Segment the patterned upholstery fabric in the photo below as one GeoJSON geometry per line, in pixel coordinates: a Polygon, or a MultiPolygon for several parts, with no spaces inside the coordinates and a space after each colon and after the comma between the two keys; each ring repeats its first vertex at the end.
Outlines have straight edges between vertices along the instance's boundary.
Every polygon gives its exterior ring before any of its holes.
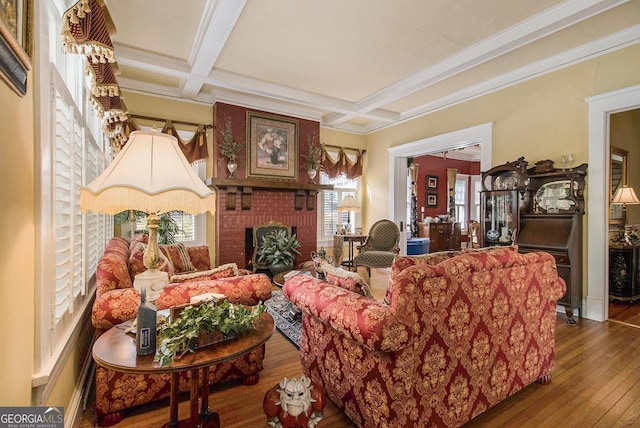
{"type": "Polygon", "coordinates": [[[324,273],[327,282],[333,285],[336,285],[364,296],[372,298],[371,290],[367,283],[358,273],[345,270],[339,267],[335,267],[329,263],[322,263],[321,268],[324,273]]]}
{"type": "Polygon", "coordinates": [[[186,273],[175,275],[170,278],[170,282],[174,283],[181,282],[188,282],[201,281],[205,279],[215,279],[231,277],[239,275],[239,271],[236,263],[227,263],[216,268],[207,270],[199,271],[191,273],[186,273]]]}
{"type": "Polygon", "coordinates": [[[323,387],[328,397],[360,427],[406,427],[459,426],[538,379],[548,380],[554,365],[556,302],[566,291],[566,284],[558,276],[554,258],[546,253],[521,254],[511,248],[488,251],[461,253],[432,265],[421,260],[395,274],[389,306],[310,277],[294,276],[284,286],[284,294],[303,311],[302,334],[300,352],[304,374],[323,387]]]}
{"type": "Polygon", "coordinates": [[[159,245],[160,249],[167,257],[171,262],[174,268],[175,273],[193,272],[197,270],[192,263],[191,259],[186,247],[183,243],[174,243],[176,244],[164,245],[159,245]]]}
{"type": "Polygon", "coordinates": [[[363,245],[359,247],[360,253],[354,257],[353,263],[357,266],[376,267],[378,268],[391,266],[394,258],[399,251],[398,245],[400,232],[396,224],[389,220],[380,220],[373,224],[363,245]]]}
{"type": "MultiPolygon", "coordinates": [[[[135,250],[144,239],[140,238],[131,243],[121,238],[113,238],[107,245],[104,253],[98,263],[96,274],[97,290],[92,312],[92,323],[99,333],[108,329],[115,325],[135,318],[140,299],[138,291],[133,288],[132,274],[128,263],[131,258],[130,250],[135,250]]],[[[113,415],[125,409],[169,396],[171,375],[137,375],[113,371],[97,364],[96,371],[96,413],[100,426],[113,420],[117,421],[121,417],[113,415]]],[[[242,275],[210,280],[211,272],[208,277],[191,282],[169,284],[163,291],[155,303],[159,310],[189,302],[192,296],[210,292],[225,294],[232,303],[254,305],[271,297],[271,281],[265,274],[242,275]]],[[[211,367],[209,373],[210,382],[215,383],[239,378],[248,383],[257,381],[257,376],[263,367],[264,345],[246,355],[211,367]]],[[[209,252],[206,247],[187,247],[194,266],[210,270],[209,252]]],[[[180,379],[180,391],[189,391],[189,373],[183,373],[180,379]]],[[[239,273],[236,266],[235,273],[239,273]]]]}
{"type": "Polygon", "coordinates": [[[211,266],[209,248],[207,245],[202,245],[198,246],[188,246],[187,251],[190,258],[191,262],[197,271],[203,271],[208,270],[212,268],[211,266]]]}

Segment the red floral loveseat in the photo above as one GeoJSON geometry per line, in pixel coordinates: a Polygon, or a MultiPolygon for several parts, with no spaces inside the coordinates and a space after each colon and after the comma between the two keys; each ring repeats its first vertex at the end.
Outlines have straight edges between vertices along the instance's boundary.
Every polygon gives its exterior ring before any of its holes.
{"type": "Polygon", "coordinates": [[[285,283],[284,294],[304,311],[300,352],[304,374],[325,389],[327,396],[360,427],[410,427],[459,426],[533,382],[548,383],[554,364],[556,302],[566,291],[565,283],[557,275],[554,258],[546,253],[519,254],[516,246],[484,251],[438,254],[420,257],[395,256],[386,303],[374,300],[332,284],[302,275],[292,277],[285,283]]]}
{"type": "MultiPolygon", "coordinates": [[[[265,274],[246,274],[234,264],[230,264],[211,269],[208,246],[185,247],[180,245],[161,246],[165,264],[163,269],[167,271],[172,282],[163,291],[155,303],[159,310],[190,302],[191,297],[209,292],[225,294],[232,303],[254,305],[271,297],[271,281],[265,274]]],[[[132,287],[135,275],[146,270],[142,262],[142,256],[146,236],[141,236],[130,242],[123,238],[115,237],[108,243],[96,269],[97,292],[92,311],[92,323],[99,334],[118,324],[135,318],[140,299],[139,292],[132,287]]],[[[96,365],[96,414],[99,426],[109,426],[122,420],[124,409],[170,396],[170,374],[138,375],[118,372],[96,365]]],[[[209,377],[211,384],[239,378],[247,385],[256,384],[263,366],[264,350],[262,346],[242,357],[210,367],[209,377]]],[[[189,391],[189,374],[182,374],[180,384],[180,391],[189,391]]]]}

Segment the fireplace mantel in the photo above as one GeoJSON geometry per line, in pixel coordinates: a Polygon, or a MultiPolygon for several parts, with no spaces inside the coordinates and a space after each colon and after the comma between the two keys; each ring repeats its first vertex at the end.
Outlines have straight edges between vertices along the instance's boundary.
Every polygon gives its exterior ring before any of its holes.
{"type": "Polygon", "coordinates": [[[217,190],[226,188],[227,197],[226,202],[226,210],[235,210],[236,202],[236,195],[239,188],[241,192],[241,206],[243,210],[251,210],[251,196],[253,189],[270,190],[279,190],[290,191],[294,193],[296,210],[303,210],[305,198],[306,200],[306,210],[315,210],[316,195],[319,190],[333,190],[333,185],[312,184],[310,183],[306,184],[291,180],[286,180],[262,178],[228,179],[230,178],[208,178],[205,182],[208,186],[217,190]]]}

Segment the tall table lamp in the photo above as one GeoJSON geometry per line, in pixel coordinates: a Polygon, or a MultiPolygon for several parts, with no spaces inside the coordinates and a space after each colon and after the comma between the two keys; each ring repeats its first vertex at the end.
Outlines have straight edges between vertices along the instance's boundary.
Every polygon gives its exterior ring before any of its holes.
{"type": "Polygon", "coordinates": [[[155,131],[133,131],[125,145],[112,162],[97,179],[80,189],[80,201],[82,212],[89,210],[113,215],[126,210],[136,210],[148,212],[149,243],[143,257],[144,266],[149,270],[135,276],[134,287],[139,291],[146,289],[146,296],[149,301],[155,301],[169,281],[167,273],[159,270],[162,264],[157,238],[159,214],[167,211],[178,210],[197,215],[206,212],[215,213],[215,193],[205,185],[189,164],[179,147],[175,137],[155,131]]]}
{"type": "Polygon", "coordinates": [[[342,212],[346,211],[348,213],[347,226],[347,232],[351,234],[350,215],[351,212],[359,212],[360,208],[357,204],[355,199],[353,195],[348,195],[338,204],[337,209],[338,212],[342,212]]]}
{"type": "Polygon", "coordinates": [[[625,240],[628,241],[628,233],[626,229],[627,206],[630,205],[640,204],[640,201],[637,196],[633,188],[627,185],[623,185],[617,189],[611,201],[612,204],[622,204],[622,224],[625,236],[625,240]]]}

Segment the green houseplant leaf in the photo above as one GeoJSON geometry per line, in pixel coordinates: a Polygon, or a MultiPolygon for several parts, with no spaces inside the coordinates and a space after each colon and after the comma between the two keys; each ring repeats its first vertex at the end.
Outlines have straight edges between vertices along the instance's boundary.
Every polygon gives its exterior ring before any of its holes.
{"type": "Polygon", "coordinates": [[[296,234],[289,236],[286,230],[280,229],[271,232],[262,237],[257,249],[258,261],[262,263],[275,264],[287,264],[292,263],[295,259],[296,255],[301,253],[297,250],[301,245],[297,239],[296,234]]]}
{"type": "Polygon", "coordinates": [[[179,317],[172,319],[161,328],[158,340],[158,349],[155,358],[163,366],[170,364],[173,358],[179,358],[188,352],[193,352],[197,349],[200,333],[218,331],[226,336],[251,329],[254,323],[266,309],[266,305],[261,302],[257,305],[248,308],[242,305],[234,305],[226,299],[219,301],[214,298],[213,300],[199,305],[188,306],[181,312],[179,317]]]}

